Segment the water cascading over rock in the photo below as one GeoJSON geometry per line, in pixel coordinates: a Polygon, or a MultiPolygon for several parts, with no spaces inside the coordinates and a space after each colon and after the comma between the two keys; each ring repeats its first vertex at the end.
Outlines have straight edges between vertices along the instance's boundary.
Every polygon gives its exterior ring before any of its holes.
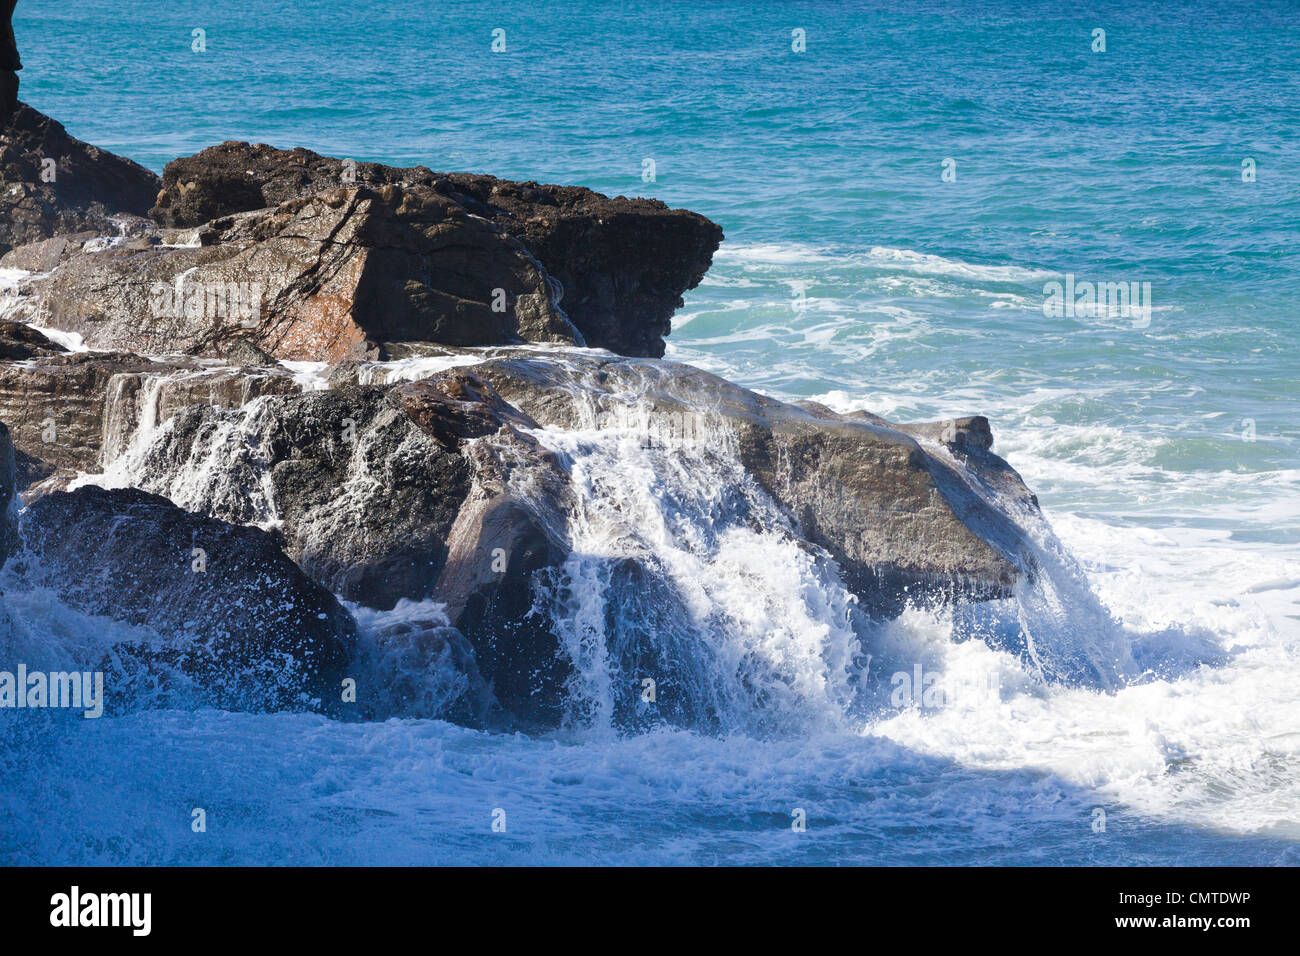
{"type": "MultiPolygon", "coordinates": [[[[722,230],[697,214],[580,189],[332,159],[309,152],[229,142],[169,164],[144,220],[95,220],[123,191],[106,182],[84,217],[33,225],[0,263],[8,272],[0,335],[0,418],[12,428],[14,491],[27,501],[8,574],[27,586],[52,588],[69,607],[152,629],[157,640],[116,645],[112,663],[125,686],[192,685],[193,699],[230,707],[316,707],[350,717],[439,716],[485,727],[635,729],[662,723],[720,732],[803,733],[841,721],[865,704],[875,628],[910,606],[980,602],[1068,613],[1069,568],[1020,476],[992,451],[992,430],[981,416],[911,426],[768,398],[691,367],[660,360],[673,309],[706,272],[722,230]],[[200,536],[216,543],[208,578],[180,573],[200,536]],[[360,674],[356,701],[341,700],[338,683],[360,674]]],[[[1007,644],[1048,678],[1110,684],[1126,664],[1115,647],[1061,648],[1032,621],[1007,644]]]]}

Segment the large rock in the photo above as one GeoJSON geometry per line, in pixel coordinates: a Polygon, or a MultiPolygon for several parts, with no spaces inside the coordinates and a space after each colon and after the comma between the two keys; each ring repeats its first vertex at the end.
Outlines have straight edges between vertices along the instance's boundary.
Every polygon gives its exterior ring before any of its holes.
{"type": "Polygon", "coordinates": [[[562,307],[589,345],[628,355],[661,357],[673,312],[680,306],[682,293],[698,285],[723,237],[721,228],[694,212],[670,209],[658,200],[605,196],[581,187],[512,182],[485,175],[435,173],[424,167],[397,168],[325,157],[305,149],[281,150],[266,146],[230,141],[167,164],[161,193],[150,215],[166,226],[192,227],[225,215],[257,209],[326,190],[364,185],[399,185],[409,191],[435,193],[492,222],[520,242],[563,287],[562,307]]]}
{"type": "Polygon", "coordinates": [[[1009,512],[1038,507],[1031,494],[1007,463],[992,453],[987,419],[979,418],[917,426],[898,426],[864,413],[842,417],[822,407],[803,408],[767,398],[705,372],[681,364],[570,353],[562,357],[508,359],[485,362],[474,367],[507,400],[541,424],[568,427],[641,419],[652,429],[720,447],[732,442],[741,464],[797,522],[802,538],[826,550],[839,564],[846,584],[875,615],[895,614],[906,601],[963,597],[982,599],[1006,597],[1022,575],[1033,573],[1032,546],[1009,512]]]}
{"type": "Polygon", "coordinates": [[[528,432],[537,424],[507,403],[472,369],[451,369],[427,380],[400,386],[395,391],[408,415],[428,431],[447,431],[449,422],[458,423],[461,441],[457,446],[470,467],[471,482],[446,537],[446,552],[431,596],[444,603],[447,616],[471,642],[481,671],[490,681],[497,699],[524,725],[556,725],[565,712],[564,688],[572,672],[572,661],[561,653],[548,611],[553,576],[570,551],[566,522],[573,508],[570,476],[564,463],[528,432]]]}
{"type": "MultiPolygon", "coordinates": [[[[390,609],[400,600],[434,599],[472,646],[479,670],[503,705],[524,725],[555,724],[564,715],[577,639],[564,628],[607,628],[612,665],[626,676],[648,666],[683,687],[699,669],[684,665],[707,635],[698,631],[680,586],[656,565],[653,523],[636,525],[637,502],[591,496],[624,494],[618,488],[599,490],[613,475],[573,474],[570,454],[552,451],[538,425],[594,436],[607,429],[643,431],[645,442],[668,442],[663,468],[706,469],[722,484],[715,517],[673,518],[673,487],[663,487],[666,521],[760,522],[834,561],[844,585],[876,616],[894,615],[908,602],[1006,597],[1021,577],[1035,573],[1032,549],[1015,516],[1037,507],[1016,473],[990,451],[991,435],[983,418],[897,428],[864,413],[848,416],[773,401],[692,368],[654,360],[617,359],[576,350],[542,354],[505,349],[468,368],[452,368],[407,384],[345,385],[325,391],[265,398],[241,409],[190,408],[177,415],[132,462],[134,482],[190,508],[229,520],[278,527],[290,554],[316,580],[360,604],[390,609]],[[575,581],[573,516],[609,525],[610,538],[596,540],[596,577],[575,581]],[[606,581],[601,619],[557,624],[596,578],[606,581]],[[683,648],[658,661],[665,642],[651,633],[673,632],[683,648]]],[[[708,722],[707,692],[675,695],[675,719],[694,726],[708,722]]],[[[362,368],[352,378],[374,381],[362,368]]]]}
{"type": "Polygon", "coordinates": [[[568,672],[544,615],[529,614],[537,598],[534,576],[565,558],[564,523],[568,508],[568,479],[560,463],[526,432],[535,424],[504,402],[470,370],[453,369],[428,380],[398,385],[349,386],[297,395],[269,396],[238,410],[195,405],[178,413],[131,462],[130,481],[192,509],[234,522],[276,527],[288,552],[309,576],[345,598],[379,609],[391,609],[402,599],[444,603],[448,620],[472,643],[480,670],[502,703],[523,723],[556,723],[562,706],[560,690],[568,672]]]}
{"type": "Polygon", "coordinates": [[[113,647],[105,661],[107,697],[122,707],[139,695],[152,703],[172,701],[172,695],[185,701],[234,709],[336,708],[341,699],[341,686],[355,642],[355,623],[327,590],[312,582],[283,554],[275,535],[184,511],[163,498],[132,489],[111,490],[89,487],[71,493],[55,492],[30,505],[22,515],[22,550],[14,560],[26,584],[51,588],[63,602],[80,611],[154,631],[157,640],[113,647]]]}
{"type": "Polygon", "coordinates": [[[145,215],[160,189],[157,175],[135,163],[71,137],[60,123],[21,103],[16,112],[0,133],[0,255],[13,247],[67,233],[90,231],[103,235],[117,235],[132,228],[130,220],[145,215]]]}
{"type": "Polygon", "coordinates": [[[68,349],[51,340],[44,333],[23,323],[10,320],[0,320],[0,361],[23,361],[37,357],[66,353],[68,349]]]}
{"type": "Polygon", "coordinates": [[[349,600],[388,610],[403,598],[420,600],[430,596],[445,559],[448,534],[471,484],[470,467],[458,451],[412,421],[391,389],[355,387],[300,395],[269,397],[243,410],[196,405],[177,414],[133,466],[134,482],[188,507],[232,521],[278,527],[290,555],[313,578],[349,600]]]}
{"type": "Polygon", "coordinates": [[[16,316],[80,335],[90,347],[155,354],[177,352],[205,356],[224,356],[236,342],[248,343],[279,359],[332,361],[386,356],[388,343],[423,341],[465,346],[524,341],[566,343],[581,342],[578,334],[555,303],[550,278],[518,243],[439,193],[389,187],[337,189],[290,200],[270,209],[217,219],[197,234],[199,245],[174,245],[149,237],[108,245],[92,242],[62,260],[47,277],[26,282],[16,316]]]}

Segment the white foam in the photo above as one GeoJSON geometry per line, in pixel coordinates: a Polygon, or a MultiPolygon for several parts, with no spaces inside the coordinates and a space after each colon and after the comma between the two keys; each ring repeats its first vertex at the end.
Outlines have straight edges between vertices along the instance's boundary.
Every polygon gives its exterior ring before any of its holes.
{"type": "MultiPolygon", "coordinates": [[[[982,265],[902,248],[874,246],[865,253],[848,253],[825,247],[799,243],[724,243],[715,255],[715,262],[724,265],[738,264],[747,267],[767,268],[796,266],[817,267],[836,264],[900,270],[921,275],[943,276],[978,281],[1026,283],[1041,281],[1061,274],[1055,271],[1007,265],[982,265]]],[[[731,279],[715,277],[714,284],[731,284],[731,279]]]]}

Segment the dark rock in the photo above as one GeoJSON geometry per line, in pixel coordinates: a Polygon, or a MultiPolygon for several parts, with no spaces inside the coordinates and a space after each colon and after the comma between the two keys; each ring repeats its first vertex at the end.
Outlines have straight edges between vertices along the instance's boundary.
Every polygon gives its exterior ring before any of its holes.
{"type": "Polygon", "coordinates": [[[165,499],[136,490],[106,490],[87,486],[71,493],[53,492],[28,507],[22,518],[21,572],[31,584],[51,588],[72,608],[157,632],[157,642],[115,648],[106,661],[108,697],[122,700],[121,689],[186,681],[200,703],[231,709],[267,710],[323,706],[330,710],[337,704],[355,640],[355,623],[329,592],[309,580],[282,552],[274,535],[186,512],[165,499]]]}
{"type": "Polygon", "coordinates": [[[350,600],[387,611],[403,599],[442,601],[450,621],[472,643],[481,674],[516,719],[528,725],[558,722],[568,669],[544,615],[529,613],[537,598],[538,574],[562,562],[569,481],[558,460],[521,430],[534,425],[468,370],[454,369],[428,380],[396,386],[354,386],[267,399],[239,411],[197,406],[183,410],[133,463],[132,482],[193,509],[240,523],[276,524],[290,554],[313,579],[350,600]]]}
{"type": "Polygon", "coordinates": [[[565,522],[572,505],[569,476],[560,460],[522,430],[535,424],[506,402],[473,370],[452,369],[431,379],[399,387],[395,391],[409,415],[427,431],[451,432],[459,439],[480,438],[459,446],[471,467],[472,482],[446,535],[446,554],[432,595],[446,605],[446,615],[472,643],[480,669],[490,682],[499,701],[524,725],[555,726],[563,716],[564,686],[571,672],[571,662],[563,656],[543,603],[553,584],[553,572],[569,554],[565,522]]]}
{"type": "Polygon", "coordinates": [[[67,353],[67,349],[51,340],[40,331],[20,322],[0,319],[0,360],[9,361],[22,361],[36,357],[67,353]]]}
{"type": "MultiPolygon", "coordinates": [[[[361,603],[388,609],[401,599],[443,601],[449,621],[470,641],[480,673],[519,726],[555,725],[566,713],[572,666],[550,614],[564,593],[570,550],[568,522],[576,507],[568,464],[532,437],[536,424],[589,428],[628,416],[648,416],[650,442],[664,435],[696,439],[700,453],[729,459],[783,510],[798,536],[834,561],[845,584],[873,616],[896,615],[906,602],[1007,597],[1018,580],[1035,572],[1032,548],[1016,519],[1019,508],[1036,514],[1036,503],[1013,470],[993,453],[986,419],[897,427],[864,413],[848,416],[776,402],[694,369],[669,363],[568,352],[495,358],[408,384],[356,386],[273,399],[234,413],[199,407],[184,411],[138,463],[143,486],[229,520],[279,523],[290,552],[315,579],[361,603]],[[215,460],[224,464],[197,484],[193,479],[215,460]],[[343,439],[352,421],[352,444],[343,439]]],[[[670,685],[688,686],[700,668],[677,665],[704,651],[689,646],[690,623],[670,582],[638,559],[609,565],[609,654],[624,677],[650,665],[670,685]],[[687,641],[670,661],[646,661],[659,642],[634,630],[655,620],[687,641]]],[[[708,724],[704,692],[675,697],[659,714],[697,727],[708,724]]],[[[629,725],[642,718],[622,704],[615,718],[629,725]]]]}
{"type": "Polygon", "coordinates": [[[365,719],[382,720],[394,717],[448,720],[466,726],[482,727],[502,723],[504,714],[479,670],[472,646],[458,630],[431,620],[404,620],[382,627],[359,648],[354,667],[358,674],[358,710],[365,719]]]}
{"type": "Polygon", "coordinates": [[[155,174],[131,161],[70,137],[60,123],[21,103],[0,136],[0,254],[13,247],[58,235],[91,231],[101,235],[120,235],[125,227],[114,218],[122,214],[139,217],[146,213],[158,192],[160,182],[155,174]]]}
{"type": "Polygon", "coordinates": [[[250,367],[273,367],[277,365],[277,361],[249,339],[236,339],[227,349],[224,357],[233,364],[250,367]]]}
{"type": "MultiPolygon", "coordinates": [[[[554,614],[572,600],[570,519],[578,510],[568,462],[537,441],[536,425],[594,428],[644,421],[647,441],[692,440],[682,451],[694,464],[736,477],[721,512],[751,521],[771,515],[837,571],[868,613],[882,617],[897,614],[908,601],[1005,598],[1022,577],[1036,574],[1032,547],[1016,518],[1036,515],[1036,503],[1013,470],[990,451],[991,435],[984,418],[899,427],[863,413],[843,417],[817,405],[803,408],[774,401],[689,367],[653,360],[615,359],[585,352],[544,353],[503,350],[501,356],[404,384],[356,386],[266,399],[237,411],[195,407],[182,411],[134,463],[136,484],[226,520],[278,526],[288,551],[315,580],[362,604],[386,610],[401,600],[435,599],[473,648],[479,672],[519,727],[554,726],[568,714],[572,651],[554,614]]],[[[609,660],[624,683],[649,666],[676,692],[658,713],[661,718],[704,727],[714,718],[710,690],[693,686],[709,653],[672,581],[654,568],[650,552],[607,560],[606,621],[609,660]]],[[[613,718],[630,727],[645,718],[621,697],[613,718]]],[[[377,367],[358,365],[349,377],[372,381],[377,367]]]]}
{"type": "Polygon", "coordinates": [[[19,87],[18,73],[22,68],[12,26],[12,16],[17,0],[1,0],[0,5],[0,14],[3,18],[3,25],[0,29],[0,130],[7,126],[18,106],[17,96],[19,87]]]}
{"type": "Polygon", "coordinates": [[[222,367],[177,359],[155,362],[142,371],[119,371],[109,382],[105,400],[99,467],[107,467],[126,451],[138,434],[165,423],[182,409],[195,405],[208,405],[220,408],[239,408],[262,396],[296,394],[302,388],[288,370],[275,363],[269,366],[222,367]]]}
{"type": "Polygon", "coordinates": [[[164,171],[162,191],[150,215],[167,226],[196,226],[220,216],[253,210],[330,189],[393,185],[412,192],[436,192],[493,223],[520,242],[563,287],[562,307],[589,345],[629,355],[662,356],[673,310],[680,307],[682,293],[698,285],[723,237],[721,228],[696,213],[671,209],[654,199],[611,198],[581,187],[511,182],[484,175],[434,173],[424,167],[398,168],[324,157],[303,148],[286,150],[230,141],[169,163],[164,171]]]}
{"type": "Polygon", "coordinates": [[[277,525],[290,554],[312,578],[346,598],[385,610],[401,599],[420,600],[431,596],[446,557],[449,532],[472,482],[468,461],[412,421],[390,388],[354,387],[330,391],[270,397],[251,409],[229,410],[200,405],[183,410],[134,465],[133,480],[147,490],[164,494],[186,507],[239,523],[277,525]],[[204,469],[203,461],[221,461],[218,469],[204,469]]]}
{"type": "Polygon", "coordinates": [[[564,287],[562,305],[589,345],[629,356],[662,357],[675,310],[683,305],[682,294],[700,284],[724,235],[720,226],[693,212],[671,209],[657,199],[609,197],[581,187],[510,182],[483,175],[453,174],[447,177],[456,190],[451,194],[474,209],[474,202],[505,231],[521,241],[564,287]]]}
{"type": "Polygon", "coordinates": [[[155,245],[147,237],[97,249],[91,244],[61,262],[49,275],[25,282],[15,316],[79,334],[90,347],[157,354],[174,352],[219,357],[239,342],[249,342],[278,359],[338,361],[385,356],[387,343],[425,341],[464,346],[526,341],[568,343],[578,341],[577,332],[554,303],[549,277],[516,241],[436,192],[364,187],[315,194],[260,211],[216,220],[199,233],[200,246],[155,245]]]}
{"type": "Polygon", "coordinates": [[[405,171],[370,163],[356,164],[355,174],[349,175],[343,161],[322,156],[304,148],[282,150],[263,144],[228,141],[189,156],[173,160],[165,167],[157,200],[148,215],[163,226],[182,228],[200,226],[214,219],[273,206],[319,192],[363,186],[408,185],[429,181],[432,174],[420,167],[405,171]]]}

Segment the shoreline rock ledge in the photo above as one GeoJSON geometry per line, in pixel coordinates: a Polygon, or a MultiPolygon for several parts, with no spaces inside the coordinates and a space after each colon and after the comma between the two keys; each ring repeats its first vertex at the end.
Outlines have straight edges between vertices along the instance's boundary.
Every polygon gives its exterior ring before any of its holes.
{"type": "MultiPolygon", "coordinates": [[[[0,505],[12,501],[0,539],[9,583],[53,589],[69,607],[131,627],[131,637],[88,653],[87,665],[110,660],[124,688],[195,684],[197,698],[252,710],[310,706],[341,715],[441,717],[481,726],[552,727],[585,719],[592,702],[575,701],[585,644],[600,632],[611,720],[627,728],[655,721],[726,731],[736,698],[761,711],[763,681],[792,684],[782,654],[729,656],[717,647],[728,625],[700,612],[699,584],[674,577],[656,547],[711,561],[726,534],[763,534],[837,594],[856,621],[894,617],[910,603],[1001,600],[1040,574],[1035,543],[1044,531],[1036,500],[1014,469],[993,453],[990,423],[978,416],[912,426],[771,399],[662,357],[674,310],[708,270],[723,230],[697,213],[581,189],[343,160],[233,141],[169,163],[161,180],[105,153],[79,192],[43,193],[22,147],[51,122],[23,106],[0,154],[0,178],[26,216],[0,266],[24,272],[0,298],[0,505]],[[647,667],[658,676],[662,705],[652,718],[637,703],[647,667]],[[332,700],[332,688],[360,673],[356,707],[332,700]],[[575,605],[598,579],[602,609],[575,605]],[[733,657],[740,674],[708,673],[733,657]]],[[[95,149],[68,139],[60,148],[73,157],[95,149]]]]}

